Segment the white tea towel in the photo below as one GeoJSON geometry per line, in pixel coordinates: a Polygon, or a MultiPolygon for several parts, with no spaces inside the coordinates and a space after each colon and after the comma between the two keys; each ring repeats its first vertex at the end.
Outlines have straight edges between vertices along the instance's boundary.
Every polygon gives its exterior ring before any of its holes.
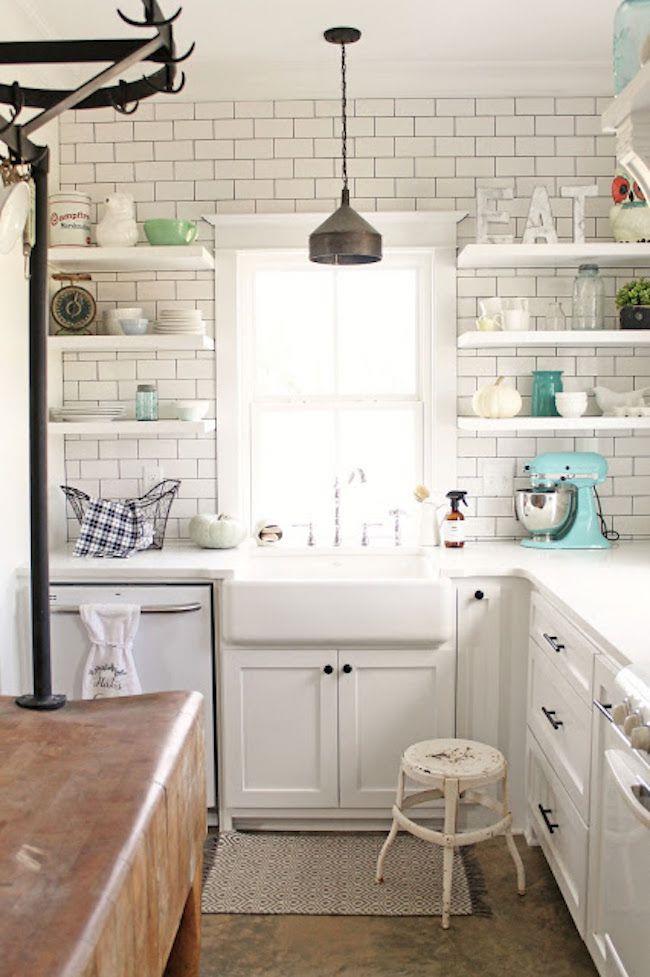
{"type": "Polygon", "coordinates": [[[82,685],[82,695],[84,699],[106,698],[138,694],[142,691],[133,656],[133,644],[140,620],[140,606],[131,604],[86,604],[79,607],[80,618],[85,627],[91,642],[91,646],[85,666],[82,685]]]}

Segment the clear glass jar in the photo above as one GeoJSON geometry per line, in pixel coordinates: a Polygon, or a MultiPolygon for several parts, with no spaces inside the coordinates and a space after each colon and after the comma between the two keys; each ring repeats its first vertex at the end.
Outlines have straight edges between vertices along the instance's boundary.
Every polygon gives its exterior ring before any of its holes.
{"type": "Polygon", "coordinates": [[[613,56],[615,93],[619,94],[635,76],[641,67],[641,54],[642,48],[650,32],[650,0],[623,0],[616,13],[614,27],[614,39],[613,56]]]}
{"type": "Polygon", "coordinates": [[[580,266],[574,284],[572,318],[572,328],[578,330],[599,330],[604,328],[604,284],[597,265],[586,264],[580,266]]]}
{"type": "Polygon", "coordinates": [[[136,395],[136,402],[135,406],[136,418],[139,421],[154,421],[158,420],[158,395],[156,386],[149,384],[142,384],[137,386],[136,395]]]}
{"type": "Polygon", "coordinates": [[[551,331],[558,331],[565,330],[567,326],[566,318],[562,306],[559,302],[553,302],[549,304],[545,319],[545,329],[551,331]]]}

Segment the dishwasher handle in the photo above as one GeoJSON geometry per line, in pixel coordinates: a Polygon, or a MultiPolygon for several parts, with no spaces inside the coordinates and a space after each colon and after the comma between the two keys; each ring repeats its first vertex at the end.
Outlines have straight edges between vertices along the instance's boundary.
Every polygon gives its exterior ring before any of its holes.
{"type": "MultiPolygon", "coordinates": [[[[180,614],[196,612],[201,610],[202,604],[198,602],[191,602],[193,603],[160,605],[146,605],[141,607],[141,614],[180,614]]],[[[58,605],[54,604],[49,607],[52,614],[79,614],[79,606],[69,605],[58,605]]]]}

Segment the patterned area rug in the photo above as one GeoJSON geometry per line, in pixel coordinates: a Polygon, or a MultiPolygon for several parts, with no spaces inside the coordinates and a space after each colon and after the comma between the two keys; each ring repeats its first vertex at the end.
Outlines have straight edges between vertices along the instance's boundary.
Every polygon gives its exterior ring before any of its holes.
{"type": "MultiPolygon", "coordinates": [[[[206,843],[202,911],[209,914],[270,914],[401,916],[435,916],[441,913],[442,891],[442,849],[403,833],[398,836],[386,859],[383,885],[374,882],[375,862],[386,835],[377,833],[339,833],[230,832],[211,836],[206,843]]],[[[451,911],[453,915],[492,915],[483,898],[485,891],[482,874],[470,849],[455,852],[451,911]]]]}

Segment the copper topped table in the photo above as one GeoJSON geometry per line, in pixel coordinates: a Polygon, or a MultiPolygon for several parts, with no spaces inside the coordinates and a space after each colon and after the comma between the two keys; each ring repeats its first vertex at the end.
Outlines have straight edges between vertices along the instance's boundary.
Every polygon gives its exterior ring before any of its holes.
{"type": "Polygon", "coordinates": [[[68,704],[62,711],[46,713],[22,710],[9,698],[0,696],[0,977],[175,977],[199,977],[201,869],[206,823],[202,698],[198,693],[173,692],[68,704]]]}

